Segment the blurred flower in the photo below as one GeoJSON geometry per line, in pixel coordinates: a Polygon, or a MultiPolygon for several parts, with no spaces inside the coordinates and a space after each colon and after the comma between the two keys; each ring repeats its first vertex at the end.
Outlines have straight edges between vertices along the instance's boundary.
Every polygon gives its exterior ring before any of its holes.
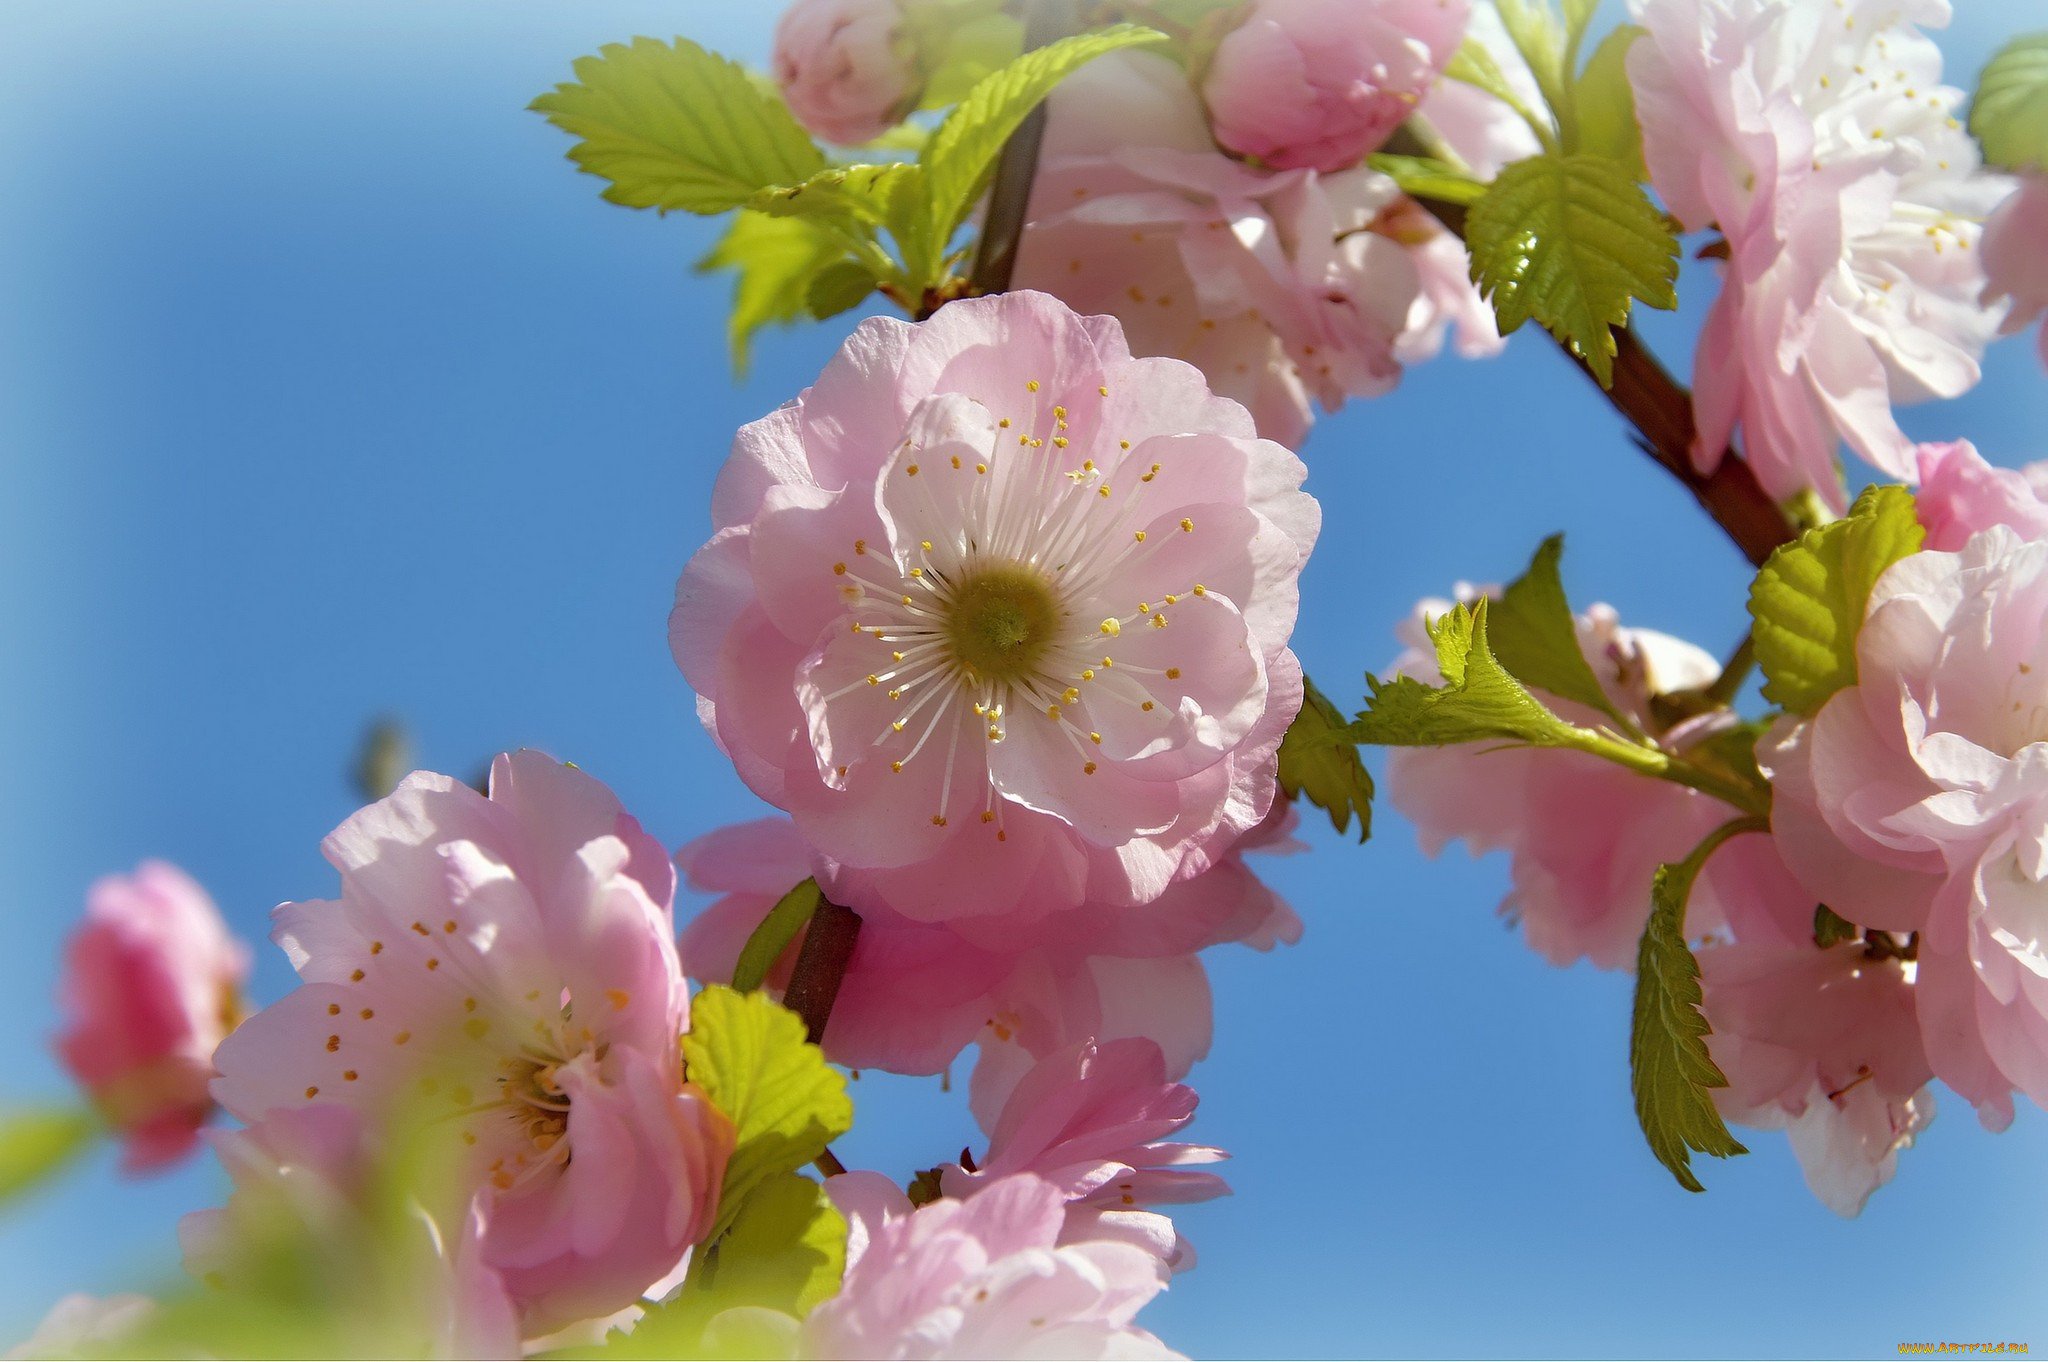
{"type": "Polygon", "coordinates": [[[2048,540],[2026,541],[2001,524],[1976,535],[1958,552],[1921,552],[1892,565],[1874,587],[1856,646],[1857,683],[1835,694],[1810,721],[1788,715],[1757,750],[1774,785],[1773,832],[1787,866],[1841,917],[1866,929],[1918,935],[1915,983],[1922,1036],[1934,1073],[1974,1105],[1987,1125],[2000,1129],[2012,1118],[2014,1087],[2039,1104],[2048,1103],[2048,540]]]}
{"type": "Polygon", "coordinates": [[[1959,551],[1974,534],[1993,525],[2007,525],[2027,538],[2048,538],[2048,461],[2038,462],[2017,470],[1990,465],[1967,440],[1951,443],[1919,445],[1915,452],[1920,481],[1915,497],[1918,516],[1927,533],[1924,548],[1942,551],[1959,551]]]}
{"type": "Polygon", "coordinates": [[[384,1119],[408,1114],[405,1105],[425,1101],[432,1117],[457,1127],[468,1149],[461,1176],[489,1193],[481,1250],[521,1307],[529,1335],[629,1306],[707,1230],[733,1132],[723,1115],[681,1077],[677,1042],[688,1021],[687,989],[675,954],[671,908],[675,874],[664,853],[598,781],[538,753],[520,752],[494,762],[488,799],[449,777],[419,772],[336,830],[323,849],[342,874],[341,901],[288,903],[277,910],[275,935],[305,980],[295,992],[250,1019],[220,1051],[216,1096],[246,1122],[316,1103],[341,1103],[384,1119]]]}
{"type": "Polygon", "coordinates": [[[826,892],[864,913],[878,904],[920,922],[984,915],[1013,925],[1086,903],[1141,905],[1212,864],[1272,807],[1278,742],[1301,703],[1300,665],[1286,646],[1297,608],[1296,580],[1320,524],[1298,458],[1254,436],[1249,417],[1180,362],[1131,358],[1114,319],[1079,317],[1045,294],[1022,292],[949,304],[924,324],[865,321],[804,396],[741,431],[713,498],[716,535],[681,575],[670,645],[714,734],[753,790],[788,812],[827,863],[826,892]]]}
{"type": "Polygon", "coordinates": [[[247,948],[232,938],[211,898],[182,871],[165,862],[149,861],[130,876],[104,877],[89,890],[85,919],[68,943],[59,997],[68,1022],[55,1042],[57,1054],[125,1144],[123,1167],[131,1173],[158,1169],[190,1152],[214,1105],[208,1094],[215,1048],[235,1025],[241,1009],[239,990],[250,967],[247,948]]]}
{"type": "Polygon", "coordinates": [[[830,1178],[826,1189],[849,1222],[846,1275],[840,1294],[817,1308],[803,1325],[803,1356],[836,1358],[1173,1358],[1179,1356],[1132,1322],[1140,1308],[1165,1287],[1166,1269],[1155,1256],[1128,1244],[1104,1239],[1062,1244],[1067,1198],[1059,1187],[1026,1172],[1003,1178],[969,1200],[942,1199],[914,1211],[903,1192],[878,1174],[854,1172],[830,1178]]]}
{"type": "Polygon", "coordinates": [[[7,1359],[41,1359],[119,1355],[123,1340],[148,1322],[158,1310],[151,1298],[126,1292],[99,1298],[76,1292],[59,1300],[38,1325],[32,1335],[4,1355],[7,1359]]]}
{"type": "Polygon", "coordinates": [[[1964,392],[1978,382],[1980,357],[1998,322],[1977,300],[1986,283],[1977,243],[1982,223],[2007,183],[1981,171],[1978,150],[1953,113],[1963,94],[1941,83],[1941,53],[1912,23],[1946,24],[1946,0],[1860,0],[1831,7],[1780,0],[1634,0],[1635,16],[1649,33],[1630,50],[1629,63],[1653,185],[1688,230],[1718,225],[1729,250],[1723,286],[1699,340],[1695,373],[1699,431],[1693,457],[1703,472],[1716,467],[1736,426],[1765,490],[1784,498],[1813,487],[1839,509],[1844,498],[1834,460],[1839,440],[1894,477],[1912,478],[1911,444],[1893,418],[1893,405],[1964,392]]]}
{"type": "Polygon", "coordinates": [[[1381,144],[1414,110],[1463,39],[1468,0],[1255,0],[1241,24],[1222,37],[1201,85],[1218,143],[1274,167],[1336,171],[1354,167],[1381,144]]]}
{"type": "MultiPolygon", "coordinates": [[[[1993,213],[1984,225],[1982,245],[1983,266],[1987,277],[1983,301],[1992,306],[2009,297],[2012,303],[2001,330],[2014,334],[2048,312],[2048,171],[2033,171],[2020,176],[2017,188],[1993,213]]],[[[2042,363],[2048,366],[2048,324],[2044,324],[2039,339],[2042,363]]]]}
{"type": "Polygon", "coordinates": [[[905,17],[898,0],[796,0],[777,23],[772,61],[774,75],[792,112],[809,131],[828,141],[844,145],[864,144],[896,124],[915,106],[922,85],[914,44],[904,30],[905,17]]]}

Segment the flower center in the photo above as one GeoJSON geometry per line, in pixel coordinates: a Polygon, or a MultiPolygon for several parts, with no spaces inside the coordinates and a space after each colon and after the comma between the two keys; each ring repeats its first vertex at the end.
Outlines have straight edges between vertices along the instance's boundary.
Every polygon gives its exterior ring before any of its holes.
{"type": "Polygon", "coordinates": [[[1018,563],[978,568],[960,582],[946,606],[944,629],[946,641],[957,664],[978,678],[1005,684],[1015,684],[1034,674],[1060,629],[1061,611],[1051,586],[1037,570],[1018,563]]]}

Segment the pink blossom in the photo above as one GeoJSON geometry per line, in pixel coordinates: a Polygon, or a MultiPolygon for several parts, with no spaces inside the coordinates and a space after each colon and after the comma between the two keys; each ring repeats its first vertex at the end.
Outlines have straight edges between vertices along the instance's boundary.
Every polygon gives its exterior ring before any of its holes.
{"type": "MultiPolygon", "coordinates": [[[[1519,921],[1530,945],[1556,965],[1570,965],[1582,957],[1608,970],[1631,967],[1650,909],[1650,887],[1658,865],[1680,861],[1711,831],[1739,815],[1738,809],[1689,789],[1644,777],[1588,754],[1562,750],[1475,745],[1443,748],[1399,748],[1389,754],[1388,781],[1394,806],[1415,823],[1424,848],[1431,856],[1461,839],[1475,855],[1498,849],[1510,853],[1512,886],[1501,912],[1519,921]]],[[[1720,671],[1714,659],[1689,643],[1650,630],[1623,628],[1611,608],[1598,604],[1578,619],[1580,648],[1612,701],[1649,735],[1677,750],[1712,734],[1714,720],[1667,730],[1653,711],[1652,697],[1708,685],[1720,671]]],[[[1732,925],[1744,939],[1794,939],[1810,927],[1813,905],[1775,862],[1766,838],[1742,835],[1712,858],[1693,893],[1687,921],[1699,932],[1732,925]]],[[[1425,600],[1400,632],[1410,646],[1394,666],[1399,673],[1434,683],[1440,680],[1422,623],[1448,608],[1448,602],[1425,600]]],[[[1546,704],[1571,721],[1595,728],[1613,721],[1572,702],[1545,695],[1546,704]]]]}
{"type": "Polygon", "coordinates": [[[241,1010],[240,987],[249,972],[248,951],[232,937],[210,897],[184,873],[168,863],[149,861],[129,877],[109,876],[91,886],[85,920],[69,940],[59,997],[68,1022],[54,1044],[60,1058],[125,1143],[123,1167],[132,1174],[158,1168],[189,1154],[214,1107],[207,1091],[215,1048],[234,1026],[241,1010]]]}
{"type": "Polygon", "coordinates": [[[360,1110],[320,1102],[276,1111],[250,1128],[212,1135],[213,1147],[234,1184],[226,1207],[186,1215],[178,1228],[189,1272],[216,1290],[265,1289],[286,1262],[310,1257],[305,1286],[334,1317],[331,1325],[367,1351],[431,1357],[511,1357],[521,1355],[518,1315],[499,1272],[485,1264],[481,1241],[489,1193],[480,1188],[467,1199],[451,1196],[446,1233],[426,1218],[390,1221],[387,1205],[437,1194],[436,1186],[398,1187],[360,1110]],[[403,1311],[359,1317],[362,1302],[405,1302],[403,1311]]]}
{"type": "Polygon", "coordinates": [[[1714,1096],[1726,1119],[1764,1129],[1786,1129],[1814,1195],[1841,1216],[1857,1215],[1870,1194],[1894,1175],[1898,1156],[1932,1120],[1934,1107],[1927,1085],[1932,1077],[1921,1045],[1910,978],[1899,960],[1856,941],[1818,950],[1810,941],[1789,945],[1713,944],[1699,953],[1712,1055],[1730,1082],[1714,1096]]]}
{"type": "MultiPolygon", "coordinates": [[[[2048,312],[2048,233],[2048,172],[2036,171],[2021,175],[2017,189],[1997,208],[1983,226],[1982,259],[1987,278],[1983,301],[1989,306],[2008,298],[2012,301],[2001,330],[2008,334],[2017,332],[2048,312]]],[[[2042,363],[2048,367],[2048,325],[2044,325],[2039,338],[2042,363]]]]}
{"type": "Polygon", "coordinates": [[[2028,538],[2048,538],[2048,460],[2017,469],[1996,467],[1986,462],[1969,441],[1919,445],[1915,451],[1920,481],[1916,496],[1917,515],[1927,532],[1925,548],[1943,551],[1959,551],[1974,534],[1995,524],[2009,526],[2028,538]]]}
{"type": "MultiPolygon", "coordinates": [[[[1463,81],[1444,78],[1431,88],[1416,112],[1440,141],[1481,180],[1492,180],[1507,165],[1539,154],[1544,148],[1527,120],[1504,100],[1463,81]]],[[[1526,110],[1545,109],[1546,101],[1532,71],[1512,40],[1494,3],[1470,6],[1465,37],[1491,57],[1508,87],[1526,110]]]]}
{"type": "Polygon", "coordinates": [[[1489,355],[1501,346],[1490,311],[1468,280],[1463,246],[1384,177],[1364,169],[1333,175],[1255,171],[1215,152],[1202,130],[1200,108],[1178,66],[1150,54],[1126,54],[1096,62],[1065,83],[1055,100],[1018,264],[1018,282],[1056,294],[1081,311],[1117,315],[1135,352],[1182,358],[1202,369],[1214,389],[1245,404],[1264,435],[1294,447],[1307,435],[1311,399],[1334,411],[1349,397],[1378,395],[1397,383],[1403,363],[1431,357],[1454,326],[1462,355],[1489,355]]]}
{"type": "Polygon", "coordinates": [[[830,1178],[826,1189],[849,1222],[846,1275],[839,1295],[817,1307],[803,1325],[803,1356],[825,1358],[1179,1358],[1133,1321],[1141,1307],[1166,1287],[1166,1269],[1152,1254],[1113,1239],[1062,1243],[1067,1198],[1059,1186],[1026,1172],[998,1180],[967,1201],[945,1198],[914,1211],[903,1192],[879,1174],[854,1172],[830,1178]]]}
{"type": "Polygon", "coordinates": [[[861,912],[879,903],[921,922],[981,916],[1022,921],[1082,904],[1142,904],[1214,863],[1272,807],[1277,745],[1301,701],[1300,666],[1287,645],[1297,609],[1297,578],[1320,523],[1297,457],[1256,436],[1242,407],[1211,394],[1196,369],[1169,359],[1132,359],[1113,318],[1081,318],[1045,294],[1021,292],[951,304],[920,325],[870,318],[799,400],[741,431],[712,501],[716,535],[683,572],[671,621],[671,647],[715,736],[755,792],[786,811],[831,866],[827,891],[861,912]]]}
{"type": "MultiPolygon", "coordinates": [[[[941,1072],[969,1043],[982,1045],[973,1085],[975,1109],[990,1126],[1012,1087],[1036,1059],[1088,1038],[1148,1037],[1162,1047],[1169,1076],[1177,1078],[1208,1050],[1211,1030],[1210,992],[1198,951],[1223,942],[1241,941],[1262,950],[1299,939],[1300,919],[1243,864],[1241,851],[1294,849],[1291,811],[1276,803],[1276,811],[1217,866],[1143,906],[1086,905],[1027,923],[974,917],[936,925],[912,920],[871,901],[823,1038],[827,1056],[849,1067],[922,1074],[941,1072]]],[[[793,825],[783,818],[719,829],[684,848],[678,856],[693,888],[724,895],[688,923],[682,942],[693,968],[708,982],[729,979],[742,946],[782,893],[817,868],[793,825]]],[[[796,952],[792,946],[768,977],[773,989],[785,984],[796,952]]]]}
{"type": "Polygon", "coordinates": [[[1467,0],[1256,0],[1242,23],[1225,35],[1216,49],[1202,85],[1218,143],[1275,167],[1337,171],[1355,166],[1411,114],[1460,43],[1467,18],[1467,0]]]}
{"type": "Polygon", "coordinates": [[[775,77],[792,112],[807,129],[825,140],[848,146],[866,143],[902,120],[914,106],[922,87],[914,45],[903,30],[904,17],[898,0],[796,0],[777,24],[772,62],[775,77]]]}
{"type": "Polygon", "coordinates": [[[76,1292],[57,1301],[26,1341],[5,1352],[5,1359],[39,1359],[120,1355],[124,1338],[146,1325],[157,1312],[156,1301],[130,1292],[99,1298],[76,1292]]]}
{"type": "Polygon", "coordinates": [[[1921,552],[1896,564],[1876,583],[1856,646],[1858,683],[1835,694],[1810,721],[1787,717],[1758,748],[1759,761],[1774,783],[1773,832],[1787,866],[1840,916],[1866,929],[1918,934],[1915,984],[1923,1041],[1935,1074],[1973,1104],[1986,1124],[2000,1128],[2012,1117],[2011,1089],[2048,1103],[2048,741],[2048,540],[2025,541],[2006,526],[1992,526],[1956,552],[1921,552]]]}
{"type": "Polygon", "coordinates": [[[274,935],[305,981],[291,995],[250,1019],[220,1051],[216,1097],[245,1122],[316,1103],[335,1103],[394,1118],[420,1102],[460,1131],[470,1150],[462,1175],[489,1196],[482,1254],[521,1305],[528,1334],[625,1307],[670,1270],[708,1226],[732,1135],[728,1121],[679,1074],[678,1037],[688,1024],[687,992],[672,938],[673,870],[664,854],[600,783],[539,753],[520,752],[494,762],[488,799],[448,777],[419,772],[336,830],[323,849],[343,876],[340,901],[289,903],[276,910],[274,935]]]}
{"type": "Polygon", "coordinates": [[[1210,1199],[1229,1193],[1223,1178],[1197,1167],[1227,1158],[1222,1149],[1163,1141],[1191,1121],[1199,1098],[1187,1085],[1167,1081],[1165,1056],[1156,1043],[1138,1038],[1106,1042],[1080,1041],[1038,1061],[1018,1082],[990,1128],[988,1152],[976,1167],[947,1166],[940,1181],[945,1196],[969,1198],[1016,1173],[1033,1173],[1060,1188],[1068,1201],[1060,1243],[1115,1238],[1155,1253],[1177,1271],[1192,1265],[1192,1254],[1167,1217],[1148,1208],[1210,1199]]]}
{"type": "Polygon", "coordinates": [[[1832,8],[1793,0],[1634,0],[1635,16],[1649,31],[1628,56],[1653,184],[1689,229],[1718,226],[1729,248],[1724,284],[1702,332],[1694,370],[1700,430],[1693,456],[1703,472],[1717,465],[1737,425],[1764,488],[1782,498],[1813,487],[1839,508],[1844,496],[1834,462],[1839,441],[1896,478],[1913,476],[1911,445],[1893,420],[1892,407],[1931,396],[1954,397],[1977,383],[1979,358],[1997,320],[1976,302],[1985,282],[1976,239],[2005,182],[1982,172],[1975,144],[1952,114],[1963,94],[1941,83],[1941,53],[1912,23],[1945,24],[1945,0],[1859,0],[1832,8]]]}

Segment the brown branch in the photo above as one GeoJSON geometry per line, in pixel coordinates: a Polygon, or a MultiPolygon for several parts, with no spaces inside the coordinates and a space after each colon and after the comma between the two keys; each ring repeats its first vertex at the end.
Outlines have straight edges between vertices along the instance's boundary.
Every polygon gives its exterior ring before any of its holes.
{"type": "MultiPolygon", "coordinates": [[[[1047,116],[1047,107],[1043,102],[1026,117],[1007,142],[998,163],[970,277],[970,295],[979,296],[1008,290],[1015,267],[1047,116]]],[[[1020,0],[1011,7],[1026,9],[1024,49],[1035,50],[1081,30],[1079,7],[1073,0],[1020,0]]]]}
{"type": "Polygon", "coordinates": [[[796,1012],[806,1025],[809,1041],[820,1045],[861,928],[861,918],[852,910],[827,899],[820,902],[809,923],[783,999],[784,1005],[796,1012]]]}

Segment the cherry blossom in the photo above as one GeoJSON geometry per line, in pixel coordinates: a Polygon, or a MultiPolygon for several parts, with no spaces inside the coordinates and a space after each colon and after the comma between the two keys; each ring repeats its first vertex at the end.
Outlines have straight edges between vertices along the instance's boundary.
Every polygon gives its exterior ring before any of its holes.
{"type": "Polygon", "coordinates": [[[829,1358],[1173,1358],[1179,1356],[1132,1322],[1141,1307],[1165,1288],[1167,1271],[1159,1259],[1139,1248],[1112,1240],[1061,1241],[1067,1222],[1067,1197],[1059,1186],[1027,1172],[996,1180],[969,1200],[944,1198],[914,1211],[903,1191],[879,1174],[855,1172],[828,1179],[827,1191],[849,1222],[846,1275],[840,1294],[819,1306],[804,1323],[802,1356],[829,1358]]]}
{"type": "Polygon", "coordinates": [[[383,1119],[401,1120],[414,1110],[458,1129],[468,1149],[462,1174],[489,1195],[482,1254],[520,1304],[529,1335],[629,1306],[707,1230],[732,1136],[729,1122],[680,1076],[677,1039],[688,1023],[687,988],[675,953],[671,909],[675,874],[663,851],[593,778],[538,753],[520,752],[494,762],[489,798],[448,777],[419,772],[337,829],[323,849],[343,876],[340,901],[289,903],[276,910],[274,935],[302,976],[301,987],[246,1022],[219,1052],[215,1094],[234,1116],[252,1122],[313,1104],[339,1103],[383,1119]]]}
{"type": "Polygon", "coordinates": [[[235,1025],[242,1009],[240,990],[250,968],[247,949],[232,937],[207,893],[174,865],[150,860],[130,876],[109,876],[89,890],[85,919],[68,943],[59,997],[68,1022],[54,1043],[58,1055],[124,1143],[123,1167],[131,1174],[157,1169],[190,1153],[214,1105],[208,1093],[214,1049],[235,1025]]]}
{"type": "MultiPolygon", "coordinates": [[[[1987,279],[1983,302],[1989,307],[2011,299],[2002,330],[2009,334],[2021,330],[2048,312],[2048,251],[2042,248],[2048,240],[2048,171],[2032,171],[2020,176],[2018,187],[1993,213],[1983,226],[1982,255],[1987,279]]],[[[2044,324],[2038,337],[2043,366],[2048,366],[2048,324],[2044,324]]]]}
{"type": "Polygon", "coordinates": [[[1468,8],[1466,0],[1256,0],[1241,23],[1218,43],[1201,86],[1219,144],[1274,167],[1337,171],[1355,166],[1412,113],[1462,39],[1468,8]]]}
{"type": "MultiPolygon", "coordinates": [[[[1477,745],[1443,748],[1399,748],[1389,754],[1388,781],[1392,805],[1415,823],[1425,851],[1434,856],[1452,841],[1463,841],[1474,854],[1506,849],[1511,859],[1512,888],[1501,910],[1519,922],[1530,945],[1554,964],[1569,965],[1582,958],[1608,970],[1631,967],[1650,909],[1650,886],[1658,865],[1683,860],[1707,834],[1740,814],[1735,808],[1695,791],[1639,775],[1584,752],[1477,745]]],[[[1676,751],[1713,735],[1727,712],[1672,728],[1658,718],[1652,698],[1708,685],[1720,672],[1714,659],[1690,643],[1647,629],[1622,627],[1613,609],[1597,604],[1577,619],[1580,648],[1609,698],[1646,733],[1676,751]]],[[[1709,862],[1693,892],[1687,924],[1698,933],[1732,926],[1743,939],[1792,940],[1810,925],[1814,903],[1791,882],[1763,837],[1745,834],[1726,844],[1709,862]]],[[[1449,609],[1450,602],[1425,599],[1399,632],[1408,646],[1393,670],[1434,684],[1440,680],[1424,621],[1449,609]]],[[[1545,703],[1569,721],[1597,728],[1612,721],[1586,707],[1545,694],[1545,703]]]]}
{"type": "Polygon", "coordinates": [[[2027,540],[2000,524],[1975,536],[1958,552],[1921,552],[1893,565],[1875,585],[1856,645],[1857,683],[1833,695],[1811,720],[1787,716],[1757,751],[1774,787],[1773,833],[1786,863],[1811,892],[1859,928],[1916,936],[1915,989],[1923,1039],[1934,1073],[1974,1105],[1987,1125],[2000,1129],[2012,1118],[2015,1087],[2038,1104],[2048,1101],[2048,905],[2042,882],[2048,877],[2048,716],[2048,540],[2027,540]]]}
{"type": "Polygon", "coordinates": [[[1864,0],[1826,6],[1792,0],[1634,0],[1634,16],[1649,31],[1628,56],[1653,184],[1687,229],[1717,226],[1728,245],[1723,287],[1700,336],[1694,374],[1699,428],[1694,461],[1703,472],[1716,467],[1736,426],[1765,490],[1783,498],[1813,487],[1839,509],[1844,498],[1834,461],[1839,441],[1894,477],[1912,478],[1911,444],[1894,421],[1893,406],[1933,396],[1954,397],[1977,383],[1979,358],[1998,321],[1976,302],[1986,283],[1977,245],[1983,221],[2006,188],[2003,179],[1982,172],[1976,145],[1953,114],[1963,94],[1941,83],[1941,53],[1916,27],[1947,22],[1946,0],[1864,0]]]}
{"type": "Polygon", "coordinates": [[[1081,318],[1047,295],[1024,292],[951,304],[920,325],[868,319],[799,401],[742,430],[713,499],[717,534],[681,575],[670,645],[713,732],[751,788],[786,811],[835,871],[827,890],[862,912],[875,903],[922,922],[981,915],[1026,919],[1092,902],[1139,905],[1213,864],[1272,808],[1277,744],[1301,703],[1300,666],[1286,645],[1297,609],[1297,578],[1320,523],[1298,458],[1255,435],[1244,409],[1210,393],[1197,370],[1173,360],[1131,358],[1113,318],[1081,318]]]}
{"type": "Polygon", "coordinates": [[[1968,440],[1950,443],[1920,445],[1915,452],[1920,481],[1915,498],[1918,517],[1926,530],[1925,548],[1944,551],[1960,550],[1974,534],[1993,525],[2007,525],[2027,538],[2048,538],[2048,460],[2017,469],[1996,467],[1988,463],[1968,440]]]}
{"type": "Polygon", "coordinates": [[[922,84],[913,44],[903,31],[904,17],[898,0],[796,0],[777,23],[772,64],[775,78],[790,109],[807,129],[828,141],[850,146],[865,143],[899,122],[914,106],[922,84]]]}

